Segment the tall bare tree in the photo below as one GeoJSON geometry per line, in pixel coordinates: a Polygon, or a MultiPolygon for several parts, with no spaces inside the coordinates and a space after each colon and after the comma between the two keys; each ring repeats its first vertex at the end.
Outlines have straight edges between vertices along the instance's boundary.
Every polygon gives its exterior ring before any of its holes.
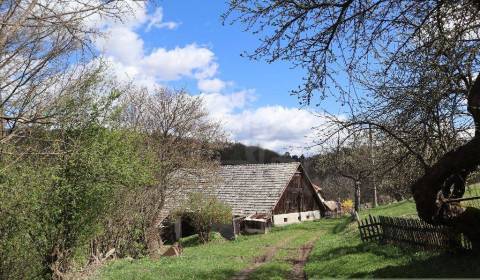
{"type": "Polygon", "coordinates": [[[171,198],[178,194],[179,188],[184,185],[183,178],[178,178],[178,171],[193,172],[201,169],[203,173],[216,167],[216,152],[224,143],[224,135],[218,123],[212,121],[203,106],[203,99],[189,95],[184,90],[174,90],[162,88],[158,88],[153,91],[142,89],[133,92],[125,97],[124,104],[123,122],[126,127],[144,135],[145,153],[152,154],[155,184],[142,189],[137,195],[139,209],[145,221],[145,239],[148,250],[151,255],[157,254],[162,241],[160,235],[160,227],[167,214],[163,209],[167,198],[171,198]]]}
{"type": "Polygon", "coordinates": [[[471,0],[457,1],[348,0],[330,1],[315,0],[307,1],[267,1],[235,0],[230,2],[230,8],[225,15],[246,25],[247,29],[264,35],[259,48],[248,55],[252,58],[266,58],[270,62],[286,59],[307,70],[303,84],[295,91],[304,102],[309,103],[317,92],[322,98],[330,94],[362,112],[352,114],[351,124],[375,127],[400,143],[405,150],[419,162],[423,175],[411,184],[419,216],[429,223],[449,225],[466,234],[472,241],[476,248],[480,247],[480,214],[478,209],[461,207],[458,203],[451,201],[447,189],[453,189],[456,196],[462,196],[466,176],[480,165],[480,80],[475,73],[478,73],[479,11],[479,2],[471,0]],[[357,92],[343,88],[336,80],[338,70],[349,75],[351,84],[359,85],[367,92],[373,92],[374,96],[362,100],[357,98],[357,92]],[[383,107],[383,112],[396,115],[388,120],[403,121],[385,126],[386,121],[378,124],[379,106],[383,107]],[[465,132],[474,127],[475,133],[469,141],[467,133],[458,138],[459,123],[466,123],[465,132]],[[418,142],[406,142],[404,135],[416,134],[418,142]],[[395,105],[400,103],[403,110],[397,114],[395,105]],[[436,137],[419,137],[433,132],[436,137]],[[473,126],[468,127],[468,119],[473,120],[473,126]]]}

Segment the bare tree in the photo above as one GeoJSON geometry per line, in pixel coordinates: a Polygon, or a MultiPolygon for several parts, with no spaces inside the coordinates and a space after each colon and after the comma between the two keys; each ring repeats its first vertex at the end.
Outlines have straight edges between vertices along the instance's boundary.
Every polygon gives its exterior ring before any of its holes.
{"type": "MultiPolygon", "coordinates": [[[[318,157],[315,164],[317,169],[324,170],[328,170],[329,176],[340,176],[349,180],[354,190],[354,208],[357,213],[360,209],[361,197],[361,185],[367,183],[371,176],[372,172],[375,168],[370,159],[370,148],[363,134],[352,134],[348,136],[352,136],[348,144],[337,143],[336,147],[327,151],[318,157]]],[[[346,141],[346,139],[341,139],[346,141]]]]}
{"type": "Polygon", "coordinates": [[[355,109],[362,109],[360,113],[353,113],[348,126],[358,128],[370,126],[380,130],[389,138],[398,141],[406,151],[406,156],[414,156],[424,174],[411,185],[419,216],[429,223],[449,225],[466,234],[472,241],[477,249],[480,245],[480,214],[478,209],[461,207],[458,202],[448,200],[452,198],[445,189],[453,189],[456,196],[462,196],[466,176],[480,165],[480,78],[476,77],[478,72],[479,2],[471,0],[457,1],[409,1],[379,0],[374,1],[358,0],[330,1],[278,1],[264,2],[245,0],[232,1],[225,17],[232,16],[234,21],[240,21],[250,30],[265,35],[259,48],[249,55],[252,59],[266,57],[269,62],[285,59],[308,70],[303,84],[295,92],[308,104],[318,89],[323,98],[330,93],[355,109]],[[364,91],[375,93],[373,97],[358,99],[358,92],[349,89],[336,82],[335,75],[338,70],[349,75],[351,85],[360,85],[364,91]],[[475,134],[470,141],[465,133],[458,137],[460,130],[469,131],[468,119],[473,120],[475,134]],[[405,135],[416,135],[417,141],[405,141],[405,135]],[[381,112],[396,116],[382,119],[381,112]],[[399,114],[396,108],[403,108],[399,114]],[[392,119],[401,122],[391,123],[392,119]]]}
{"type": "Polygon", "coordinates": [[[100,22],[109,20],[113,21],[120,20],[133,11],[136,5],[144,5],[143,1],[135,2],[115,0],[101,1],[96,0],[24,1],[17,1],[9,0],[0,2],[0,133],[0,140],[2,144],[14,137],[16,129],[21,126],[25,127],[31,124],[51,124],[57,112],[54,106],[60,98],[81,82],[86,73],[92,71],[89,63],[96,53],[92,45],[94,39],[102,35],[104,29],[100,22]]]}
{"type": "Polygon", "coordinates": [[[123,122],[126,127],[144,135],[144,145],[145,153],[152,155],[155,184],[142,189],[137,195],[141,213],[145,220],[145,239],[148,250],[151,255],[157,254],[162,241],[160,235],[160,226],[168,213],[162,211],[167,198],[177,196],[179,189],[185,183],[177,176],[179,170],[189,170],[193,172],[200,169],[204,172],[216,167],[216,151],[224,144],[224,135],[219,125],[211,120],[204,108],[202,99],[188,95],[185,91],[157,88],[153,92],[143,89],[131,93],[124,100],[123,122]]]}

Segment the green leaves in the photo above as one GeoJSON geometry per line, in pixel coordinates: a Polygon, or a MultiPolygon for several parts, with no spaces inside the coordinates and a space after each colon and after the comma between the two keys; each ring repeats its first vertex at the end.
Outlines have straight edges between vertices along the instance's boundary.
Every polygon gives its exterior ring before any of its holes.
{"type": "MultiPolygon", "coordinates": [[[[90,102],[77,109],[89,112],[89,117],[76,122],[77,118],[68,118],[56,129],[39,129],[32,132],[28,139],[12,147],[12,151],[21,155],[21,161],[15,156],[3,157],[0,163],[0,239],[0,278],[32,278],[34,274],[49,278],[54,269],[63,272],[67,270],[76,251],[80,248],[85,248],[98,231],[118,195],[127,189],[150,184],[153,178],[149,161],[142,160],[138,136],[126,130],[116,130],[102,124],[106,119],[99,117],[98,111],[109,112],[113,107],[94,98],[82,98],[81,100],[90,102]]],[[[68,110],[73,110],[72,104],[66,104],[68,110]]]]}
{"type": "Polygon", "coordinates": [[[181,209],[177,210],[177,215],[184,216],[188,216],[192,221],[195,228],[198,232],[201,241],[205,243],[209,241],[211,231],[214,224],[226,224],[232,221],[232,211],[230,207],[213,196],[209,196],[199,192],[189,194],[188,198],[183,205],[181,209]]]}

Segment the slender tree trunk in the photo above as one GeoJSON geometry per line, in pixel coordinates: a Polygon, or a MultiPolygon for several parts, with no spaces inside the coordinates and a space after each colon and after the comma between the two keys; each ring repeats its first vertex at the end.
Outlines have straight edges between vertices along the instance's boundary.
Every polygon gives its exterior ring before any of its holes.
{"type": "Polygon", "coordinates": [[[375,178],[375,171],[374,173],[375,167],[374,148],[373,141],[372,130],[370,124],[369,127],[369,144],[371,165],[372,169],[371,178],[371,182],[373,190],[373,206],[374,208],[378,206],[377,189],[375,178]]]}
{"type": "Polygon", "coordinates": [[[360,208],[360,197],[361,199],[360,186],[361,184],[359,180],[355,181],[355,197],[354,210],[357,212],[359,212],[360,208]]]}
{"type": "Polygon", "coordinates": [[[5,121],[3,118],[4,114],[4,110],[2,94],[0,91],[0,140],[6,137],[6,132],[5,121]]]}
{"type": "Polygon", "coordinates": [[[458,148],[445,154],[439,161],[428,170],[425,175],[418,179],[411,187],[417,210],[420,218],[429,223],[446,225],[452,227],[454,231],[462,232],[472,241],[474,249],[480,250],[480,209],[468,207],[463,209],[459,203],[447,203],[447,199],[442,189],[453,187],[458,196],[463,196],[462,185],[458,183],[458,180],[451,180],[452,176],[459,176],[466,178],[471,171],[475,170],[480,163],[480,80],[477,78],[473,86],[470,90],[468,98],[468,109],[474,118],[475,126],[475,137],[470,141],[458,148]]]}

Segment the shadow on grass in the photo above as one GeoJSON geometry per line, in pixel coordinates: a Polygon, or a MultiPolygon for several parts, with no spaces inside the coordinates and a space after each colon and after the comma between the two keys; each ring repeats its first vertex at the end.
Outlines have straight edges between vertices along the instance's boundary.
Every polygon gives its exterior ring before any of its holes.
{"type": "Polygon", "coordinates": [[[404,278],[408,277],[421,278],[476,278],[480,277],[480,267],[478,264],[480,259],[478,255],[466,254],[465,253],[460,255],[454,254],[443,253],[423,260],[414,260],[408,264],[395,266],[390,265],[376,270],[372,273],[360,273],[352,275],[352,278],[368,277],[381,278],[404,278]]]}
{"type": "Polygon", "coordinates": [[[348,218],[344,218],[343,220],[335,225],[332,230],[332,233],[337,234],[342,232],[346,229],[348,225],[352,223],[352,221],[348,218]]]}
{"type": "Polygon", "coordinates": [[[410,247],[399,247],[389,244],[365,243],[357,245],[339,247],[317,254],[311,255],[309,259],[310,264],[326,262],[333,260],[344,261],[348,262],[342,271],[334,271],[340,268],[324,267],[316,271],[313,268],[313,274],[323,273],[330,276],[341,275],[348,278],[436,278],[480,278],[480,265],[479,267],[480,256],[469,253],[449,253],[445,252],[433,253],[431,257],[422,253],[419,254],[417,249],[410,247]],[[373,270],[367,269],[368,271],[363,270],[362,264],[372,264],[373,260],[371,254],[379,256],[373,264],[373,270]],[[401,263],[395,266],[394,262],[401,263]]]}

